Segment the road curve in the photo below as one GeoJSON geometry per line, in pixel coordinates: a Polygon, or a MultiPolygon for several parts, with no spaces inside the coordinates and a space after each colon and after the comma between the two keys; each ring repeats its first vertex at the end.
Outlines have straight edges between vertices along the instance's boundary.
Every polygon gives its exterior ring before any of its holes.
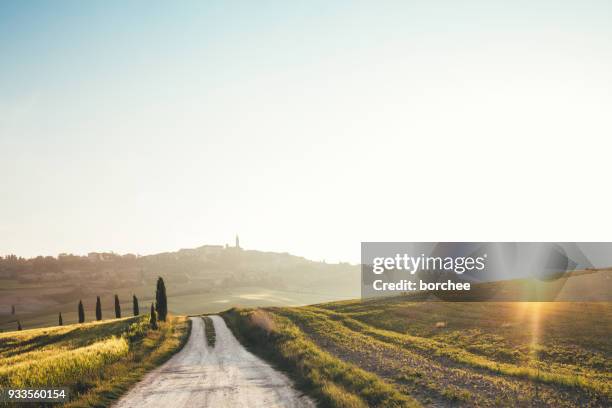
{"type": "Polygon", "coordinates": [[[204,322],[200,317],[191,318],[192,326],[190,337],[185,347],[164,364],[146,375],[143,380],[126,393],[114,406],[121,408],[160,407],[167,408],[190,407],[283,407],[310,408],[316,406],[312,400],[294,389],[289,378],[246,350],[236,339],[220,316],[212,316],[216,333],[216,343],[214,348],[208,347],[204,334],[204,322]]]}

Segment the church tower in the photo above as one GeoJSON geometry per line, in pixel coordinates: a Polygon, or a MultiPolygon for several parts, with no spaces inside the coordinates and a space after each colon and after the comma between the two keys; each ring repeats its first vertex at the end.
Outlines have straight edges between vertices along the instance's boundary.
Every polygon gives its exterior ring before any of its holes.
{"type": "Polygon", "coordinates": [[[238,234],[237,236],[236,234],[235,243],[235,247],[236,249],[240,249],[239,238],[238,234]]]}

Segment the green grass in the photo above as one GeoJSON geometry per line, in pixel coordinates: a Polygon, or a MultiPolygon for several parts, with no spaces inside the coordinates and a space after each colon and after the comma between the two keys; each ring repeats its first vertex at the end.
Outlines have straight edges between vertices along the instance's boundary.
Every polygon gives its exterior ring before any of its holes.
{"type": "MultiPolygon", "coordinates": [[[[282,366],[299,379],[308,378],[308,373],[295,374],[297,363],[289,363],[296,358],[290,345],[306,343],[327,358],[330,365],[345,364],[352,370],[359,370],[381,382],[388,391],[424,405],[461,406],[505,406],[528,405],[562,407],[609,407],[612,396],[611,354],[609,337],[612,332],[612,303],[458,303],[436,302],[416,303],[400,297],[372,301],[350,301],[321,304],[313,306],[235,311],[225,315],[242,341],[264,357],[282,366]]],[[[369,406],[374,405],[338,376],[325,376],[321,382],[310,381],[305,390],[325,401],[348,401],[353,397],[369,406]],[[323,389],[332,390],[333,397],[322,397],[323,389]]],[[[339,402],[326,402],[333,406],[344,406],[339,402]]],[[[389,404],[395,397],[384,401],[389,404]]]]}
{"type": "Polygon", "coordinates": [[[188,336],[190,324],[185,317],[171,316],[167,322],[161,323],[158,330],[150,330],[147,315],[135,317],[20,331],[0,334],[0,387],[36,387],[65,386],[71,389],[72,398],[68,406],[107,406],[143,376],[145,372],[160,364],[181,348],[188,336]]]}
{"type": "Polygon", "coordinates": [[[492,360],[477,354],[472,353],[462,348],[431,339],[374,328],[344,315],[343,314],[321,310],[323,314],[341,322],[347,327],[352,330],[361,332],[376,339],[406,348],[410,348],[434,355],[448,358],[456,362],[506,375],[527,378],[531,380],[546,383],[551,383],[571,387],[579,387],[609,396],[611,392],[611,385],[607,381],[590,378],[585,374],[580,375],[569,373],[550,372],[550,369],[543,370],[538,367],[521,366],[492,360]]]}
{"type": "Polygon", "coordinates": [[[216,334],[213,322],[211,318],[207,316],[202,316],[202,319],[204,322],[205,338],[206,336],[208,346],[210,347],[214,347],[216,342],[216,334]]]}
{"type": "Polygon", "coordinates": [[[287,371],[302,389],[314,397],[322,407],[417,407],[421,405],[410,396],[402,394],[378,377],[352,364],[344,362],[329,353],[322,350],[306,337],[302,331],[286,317],[257,310],[246,310],[232,309],[222,314],[226,321],[236,336],[244,342],[251,350],[287,371]]]}

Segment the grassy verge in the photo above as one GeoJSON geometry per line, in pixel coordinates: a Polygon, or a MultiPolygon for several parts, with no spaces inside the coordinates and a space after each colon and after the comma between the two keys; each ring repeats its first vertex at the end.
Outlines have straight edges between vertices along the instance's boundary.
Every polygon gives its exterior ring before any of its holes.
{"type": "Polygon", "coordinates": [[[148,315],[144,316],[57,327],[0,334],[0,387],[37,387],[66,386],[71,389],[72,399],[67,405],[74,407],[107,406],[141,378],[146,372],[162,363],[182,347],[188,338],[190,323],[185,317],[169,316],[168,322],[161,322],[158,330],[149,330],[148,315]]]}
{"type": "Polygon", "coordinates": [[[412,398],[401,393],[375,375],[367,372],[352,364],[347,363],[320,349],[301,332],[289,319],[260,310],[242,310],[232,309],[221,314],[235,335],[255,353],[286,370],[300,388],[315,398],[321,407],[417,407],[421,405],[412,398]]]}
{"type": "Polygon", "coordinates": [[[216,342],[216,334],[213,322],[211,318],[207,316],[203,316],[202,319],[204,322],[205,338],[206,336],[208,346],[210,347],[214,347],[216,342]]]}

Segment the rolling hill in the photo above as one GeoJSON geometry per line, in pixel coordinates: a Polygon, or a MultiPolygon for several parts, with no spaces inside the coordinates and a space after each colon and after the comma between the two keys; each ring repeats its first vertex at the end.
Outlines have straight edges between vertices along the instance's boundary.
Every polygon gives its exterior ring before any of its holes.
{"type": "Polygon", "coordinates": [[[197,248],[144,256],[95,253],[84,256],[62,254],[57,257],[41,257],[26,259],[9,256],[0,259],[0,330],[15,330],[18,319],[26,329],[57,324],[57,313],[62,312],[65,322],[76,322],[76,304],[82,298],[89,319],[94,308],[96,296],[101,296],[104,316],[112,316],[113,296],[118,293],[123,309],[130,309],[132,294],[136,294],[143,305],[149,304],[157,276],[163,276],[167,284],[170,311],[179,314],[190,314],[221,311],[233,306],[248,307],[282,305],[300,305],[359,297],[359,266],[345,264],[330,264],[312,261],[285,253],[264,252],[212,245],[207,245],[197,248]],[[16,307],[16,315],[11,314],[11,305],[16,307]]]}
{"type": "Polygon", "coordinates": [[[258,309],[233,309],[223,314],[238,337],[256,353],[286,369],[304,390],[329,407],[349,406],[354,407],[469,406],[610,407],[612,392],[612,352],[609,337],[612,332],[612,303],[538,302],[415,302],[404,296],[366,301],[345,301],[301,307],[282,307],[258,309]]]}

